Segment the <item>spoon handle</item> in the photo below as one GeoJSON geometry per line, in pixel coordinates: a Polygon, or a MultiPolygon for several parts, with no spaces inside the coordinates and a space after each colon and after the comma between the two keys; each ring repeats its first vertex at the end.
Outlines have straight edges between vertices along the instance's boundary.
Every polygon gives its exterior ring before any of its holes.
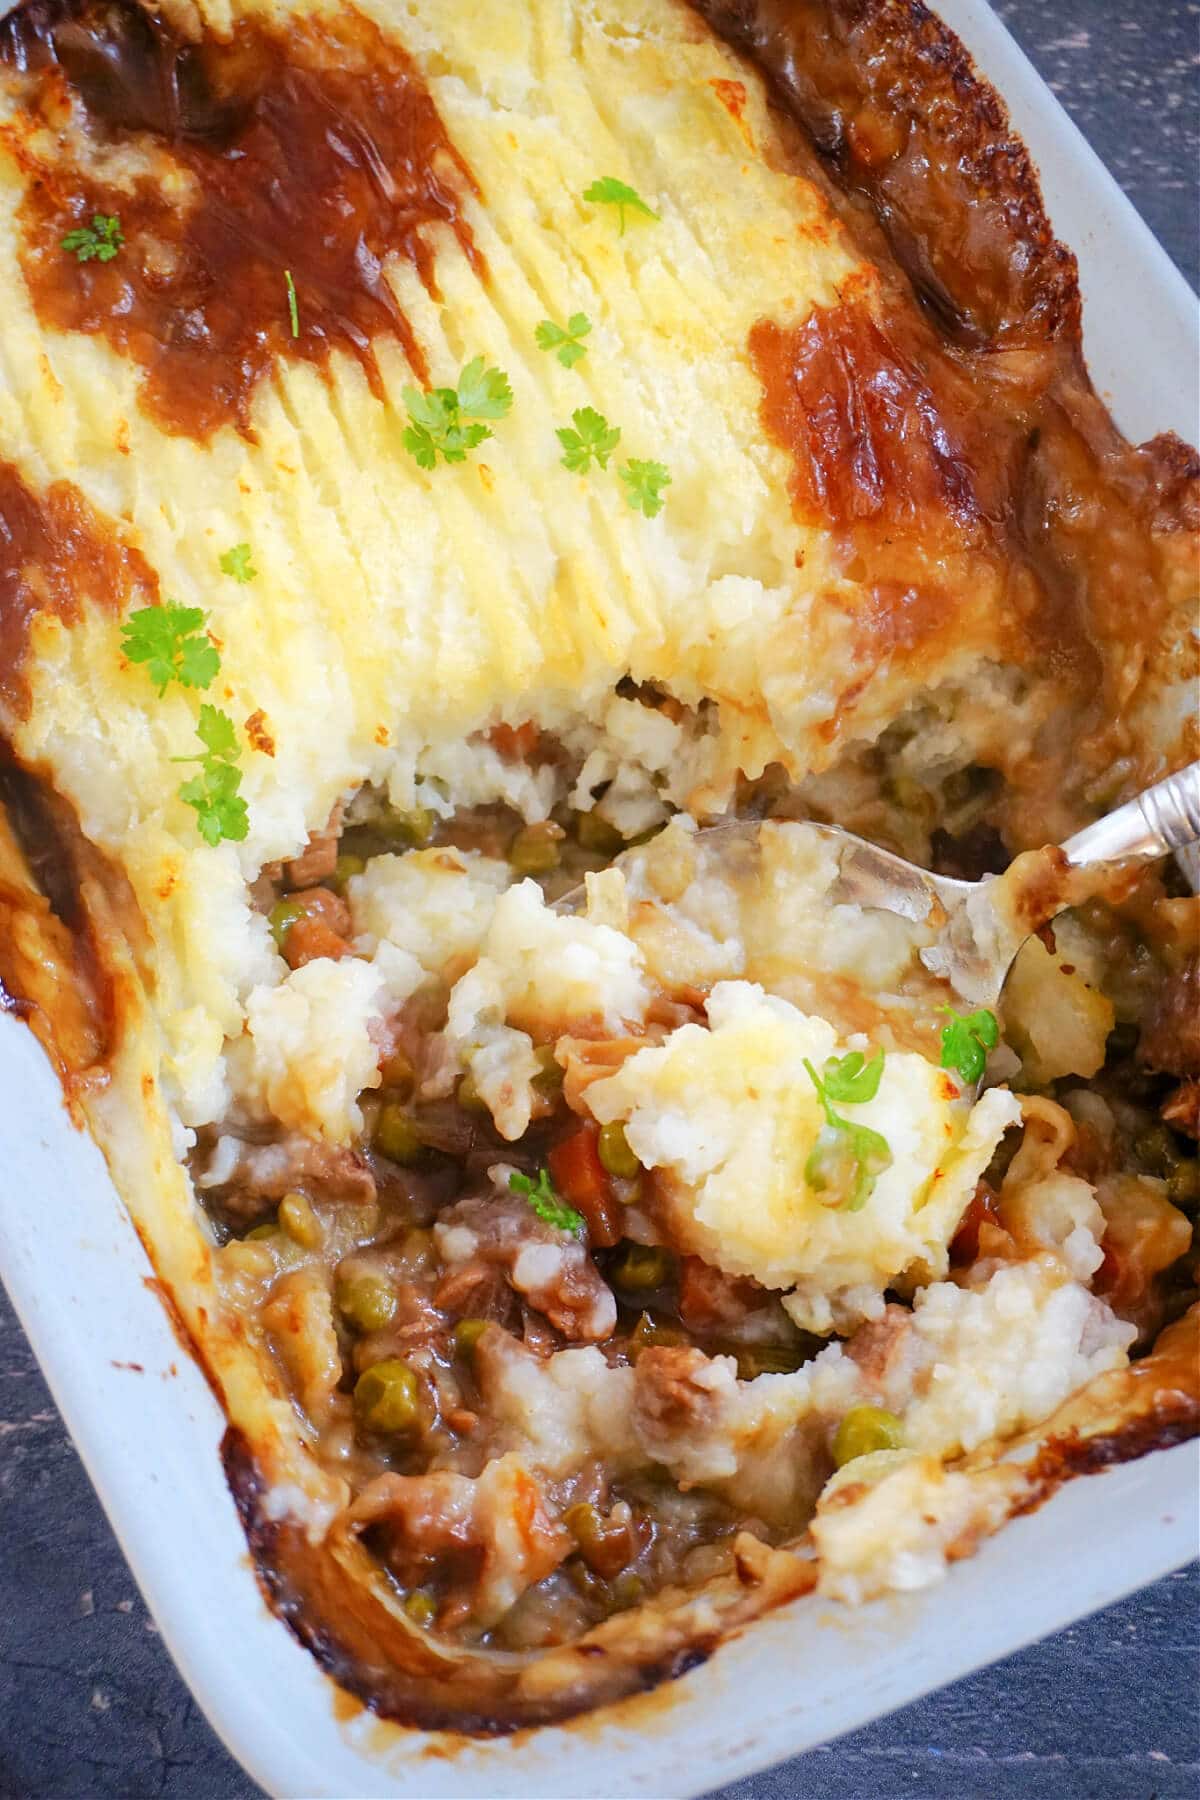
{"type": "Polygon", "coordinates": [[[1110,814],[1077,833],[1063,843],[1062,848],[1073,864],[1119,860],[1128,857],[1158,857],[1200,841],[1200,762],[1195,762],[1157,783],[1110,814]]]}

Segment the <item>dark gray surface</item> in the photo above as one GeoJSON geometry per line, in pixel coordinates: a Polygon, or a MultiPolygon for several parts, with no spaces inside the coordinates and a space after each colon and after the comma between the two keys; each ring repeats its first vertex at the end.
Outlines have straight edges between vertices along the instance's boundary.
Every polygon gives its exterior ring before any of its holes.
{"type": "MultiPolygon", "coordinates": [[[[0,1800],[247,1800],[258,1792],[225,1753],[196,1709],[163,1649],[6,1302],[0,1294],[0,1800]]],[[[1200,1658],[1200,1582],[1194,1567],[1048,1641],[789,1765],[729,1787],[718,1800],[888,1800],[899,1793],[934,1800],[1192,1800],[1200,1790],[1200,1741],[1196,1705],[1200,1658]]],[[[1194,286],[1200,273],[1197,207],[1197,41],[1200,5],[1171,0],[1000,0],[999,11],[1194,286]]]]}

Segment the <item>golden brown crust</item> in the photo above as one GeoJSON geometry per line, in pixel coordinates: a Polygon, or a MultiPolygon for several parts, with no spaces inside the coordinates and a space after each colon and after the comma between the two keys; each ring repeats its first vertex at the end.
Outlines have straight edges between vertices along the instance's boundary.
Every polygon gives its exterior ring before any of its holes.
{"type": "Polygon", "coordinates": [[[29,112],[4,137],[30,176],[22,212],[21,266],[40,319],[47,327],[101,334],[144,368],[141,402],[166,432],[206,438],[227,422],[249,436],[253,391],[276,361],[289,356],[325,366],[335,348],[352,354],[381,395],[374,341],[394,336],[422,383],[428,375],[424,351],[379,268],[391,252],[411,261],[428,292],[437,294],[429,226],[448,226],[477,268],[482,266],[459,203],[475,182],[450,142],[427,90],[399,45],[353,7],[288,24],[285,36],[255,20],[238,22],[228,40],[186,41],[162,14],[128,0],[98,6],[90,0],[32,0],[0,27],[0,62],[31,75],[29,112]],[[44,127],[57,128],[78,101],[85,107],[92,150],[144,130],[171,144],[172,185],[144,175],[120,205],[122,231],[157,247],[153,259],[74,262],[62,254],[62,238],[112,203],[92,156],[74,161],[57,133],[43,149],[44,127]]]}
{"type": "MultiPolygon", "coordinates": [[[[1005,622],[1008,657],[1057,689],[1053,735],[1038,744],[1032,766],[1007,772],[1031,803],[1004,822],[1014,847],[1044,842],[1048,820],[1086,814],[1085,792],[1116,765],[1127,771],[1128,792],[1162,772],[1147,762],[1143,718],[1189,653],[1174,640],[1194,594],[1195,535],[1200,517],[1200,459],[1170,433],[1137,448],[1126,443],[1092,389],[1084,364],[1075,259],[1055,240],[1032,165],[996,93],[980,79],[960,41],[917,0],[693,0],[697,10],[766,74],[781,109],[804,130],[828,178],[829,201],[874,271],[802,323],[760,320],[747,346],[762,385],[763,428],[792,458],[796,515],[833,524],[844,569],[861,585],[853,621],[854,664],[829,735],[849,741],[873,677],[902,663],[917,684],[928,656],[952,635],[967,644],[981,619],[1005,622]]],[[[1185,728],[1179,761],[1195,751],[1195,728],[1185,728]]]]}
{"type": "Polygon", "coordinates": [[[60,480],[36,495],[13,464],[0,461],[0,680],[0,731],[6,714],[21,720],[28,716],[29,698],[23,673],[33,615],[51,615],[70,624],[78,619],[85,600],[119,615],[130,608],[154,602],[158,596],[158,577],[139,551],[126,544],[112,521],[102,518],[73,484],[60,480]]]}
{"type": "Polygon", "coordinates": [[[1002,99],[979,75],[959,39],[920,0],[690,0],[696,11],[764,73],[781,107],[801,123],[842,189],[862,199],[923,304],[946,334],[961,344],[1028,345],[1080,334],[1080,306],[1075,257],[1054,237],[1031,158],[1011,127],[1002,99]]]}
{"type": "Polygon", "coordinates": [[[335,1680],[381,1716],[423,1729],[492,1736],[574,1717],[675,1680],[706,1660],[730,1630],[812,1589],[818,1572],[814,1561],[742,1537],[734,1547],[732,1574],[705,1585],[697,1604],[684,1590],[666,1591],[637,1613],[619,1616],[551,1655],[491,1655],[437,1646],[387,1603],[381,1580],[356,1542],[311,1544],[295,1521],[271,1519],[265,1507],[266,1487],[245,1434],[231,1427],[221,1445],[225,1469],[249,1542],[260,1582],[274,1610],[335,1680]]]}

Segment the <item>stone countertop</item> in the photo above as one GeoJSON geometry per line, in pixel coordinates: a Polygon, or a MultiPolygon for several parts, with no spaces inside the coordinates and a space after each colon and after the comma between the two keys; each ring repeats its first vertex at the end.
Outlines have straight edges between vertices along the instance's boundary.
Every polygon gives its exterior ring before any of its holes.
{"type": "MultiPolygon", "coordinates": [[[[5,1298],[0,1292],[0,1800],[249,1800],[258,1793],[207,1727],[163,1648],[5,1298]]],[[[1200,1786],[1200,1741],[1194,1705],[1200,1664],[1200,1581],[1193,1567],[1008,1660],[789,1764],[726,1789],[718,1800],[880,1800],[900,1793],[936,1800],[1193,1800],[1200,1786]]],[[[1064,0],[999,0],[999,12],[1194,287],[1200,280],[1200,223],[1197,195],[1200,6],[1187,0],[1064,0]]]]}

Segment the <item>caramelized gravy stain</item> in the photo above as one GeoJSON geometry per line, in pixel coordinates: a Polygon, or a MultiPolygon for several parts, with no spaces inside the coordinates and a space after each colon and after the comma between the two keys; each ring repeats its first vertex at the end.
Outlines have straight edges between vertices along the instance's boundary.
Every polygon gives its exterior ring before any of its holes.
{"type": "Polygon", "coordinates": [[[963,344],[1030,344],[1079,329],[1074,257],[1056,241],[1045,215],[1033,167],[996,94],[978,79],[963,46],[919,0],[892,0],[885,6],[857,0],[689,0],[723,38],[757,64],[784,111],[798,119],[843,192],[857,199],[882,230],[892,257],[904,271],[923,306],[948,336],[963,344]]]}
{"type": "Polygon", "coordinates": [[[28,115],[14,149],[33,176],[22,210],[22,268],[39,317],[45,325],[101,335],[142,366],[142,404],[162,429],[202,440],[227,423],[249,437],[254,389],[277,357],[290,357],[324,367],[336,347],[356,357],[377,396],[383,391],[372,343],[383,336],[398,341],[419,381],[428,378],[425,356],[382,271],[390,252],[408,259],[428,291],[437,295],[430,227],[445,226],[480,267],[461,207],[462,194],[478,190],[405,53],[351,6],[275,30],[256,20],[240,20],[227,41],[186,42],[164,19],[127,0],[35,0],[0,26],[0,61],[26,79],[28,115]],[[72,158],[64,140],[35,129],[61,122],[65,105],[85,122],[85,142],[100,149],[128,143],[154,152],[153,172],[138,176],[132,196],[99,178],[97,157],[72,158]],[[80,263],[60,247],[63,236],[98,213],[119,215],[125,243],[113,261],[80,263]],[[296,284],[299,334],[292,334],[285,272],[296,284]]]}
{"type": "Polygon", "coordinates": [[[792,329],[764,319],[752,327],[748,347],[764,393],[762,416],[769,434],[793,453],[792,496],[798,511],[841,528],[872,520],[893,529],[927,523],[931,511],[944,512],[966,527],[978,519],[981,511],[975,475],[961,437],[924,373],[885,333],[865,303],[852,301],[820,311],[792,329]]]}
{"type": "Polygon", "coordinates": [[[837,729],[851,716],[871,669],[942,635],[983,600],[1012,627],[1011,657],[1060,685],[1056,738],[1020,776],[1039,793],[1015,842],[1042,842],[1051,800],[1065,831],[1162,772],[1138,736],[1133,705],[1190,675],[1191,646],[1169,641],[1168,624],[1196,605],[1200,459],[1170,433],[1138,448],[1125,442],[1091,387],[1083,361],[1075,259],[1053,238],[1032,166],[995,94],[979,80],[961,44],[916,0],[872,9],[858,0],[691,0],[697,12],[759,68],[782,115],[798,169],[822,188],[859,251],[876,265],[878,289],[850,282],[837,303],[801,323],[759,321],[747,345],[761,383],[763,428],[792,458],[792,499],[799,517],[833,522],[844,567],[865,593],[853,625],[859,674],[842,697],[837,729]],[[1100,802],[1087,796],[1116,764],[1122,773],[1100,802]]]}
{"type": "Polygon", "coordinates": [[[40,611],[74,624],[84,599],[117,613],[158,600],[158,578],[138,551],[124,544],[70,482],[58,481],[36,496],[12,464],[0,461],[0,721],[5,712],[20,719],[28,718],[29,700],[23,669],[32,616],[40,611]]]}

